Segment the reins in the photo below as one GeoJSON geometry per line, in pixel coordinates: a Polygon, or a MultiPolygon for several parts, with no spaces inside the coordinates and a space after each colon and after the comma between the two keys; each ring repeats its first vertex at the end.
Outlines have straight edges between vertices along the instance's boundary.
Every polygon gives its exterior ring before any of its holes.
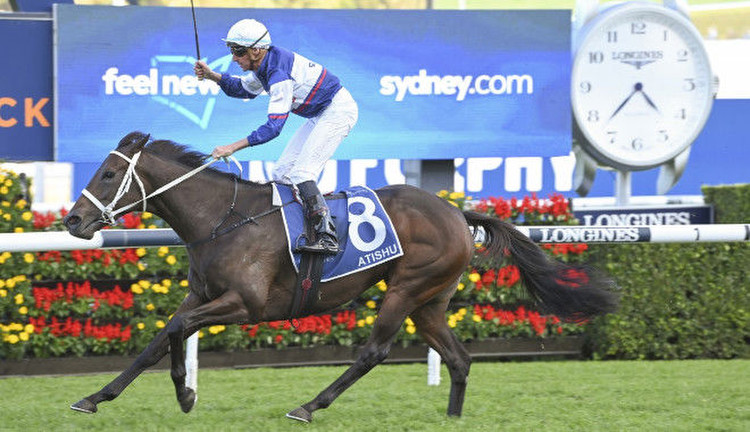
{"type": "MultiPolygon", "coordinates": [[[[142,211],[146,212],[147,200],[160,194],[174,187],[207,168],[221,158],[214,158],[202,165],[163,185],[147,195],[143,183],[135,170],[141,151],[135,153],[131,159],[118,151],[114,150],[109,153],[119,156],[128,162],[128,167],[121,183],[112,201],[106,206],[87,189],[82,190],[82,195],[86,196],[102,212],[101,221],[106,224],[111,225],[116,224],[117,216],[142,203],[142,211]],[[134,178],[141,191],[142,199],[116,209],[114,208],[117,203],[128,191],[133,183],[134,178]]],[[[238,181],[235,175],[233,181],[234,188],[232,202],[228,210],[220,222],[213,228],[209,237],[186,244],[188,249],[211,241],[236,229],[248,223],[257,223],[256,219],[263,217],[279,210],[294,201],[287,202],[279,206],[273,206],[268,210],[252,216],[245,216],[235,210],[238,191],[238,181]],[[242,219],[227,227],[219,230],[233,214],[238,215],[242,219]]],[[[242,171],[240,164],[235,158],[230,156],[229,159],[242,171]]]]}
{"type": "MultiPolygon", "coordinates": [[[[142,151],[135,153],[133,157],[129,158],[120,152],[114,150],[109,153],[118,156],[126,160],[129,164],[125,174],[116,194],[111,203],[105,206],[91,193],[85,188],[81,194],[85,196],[102,211],[102,222],[111,225],[116,223],[117,215],[130,209],[140,203],[143,203],[142,211],[146,211],[147,200],[164,192],[179,184],[208,167],[219,159],[215,158],[204,164],[171,181],[155,190],[147,196],[142,182],[135,170],[136,165],[142,151]],[[119,208],[115,210],[114,208],[117,203],[128,191],[132,183],[133,178],[135,178],[140,188],[142,195],[141,199],[130,204],[119,208]]],[[[235,163],[240,166],[236,159],[232,158],[235,163]]]]}

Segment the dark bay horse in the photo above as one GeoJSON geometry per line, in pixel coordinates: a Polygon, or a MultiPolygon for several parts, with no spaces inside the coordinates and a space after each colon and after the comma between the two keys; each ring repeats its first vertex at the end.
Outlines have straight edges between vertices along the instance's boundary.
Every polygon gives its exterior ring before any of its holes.
{"type": "MultiPolygon", "coordinates": [[[[99,391],[73,404],[72,409],[94,414],[100,402],[113,400],[143,371],[171,353],[171,375],[182,411],[189,412],[195,403],[195,392],[185,386],[184,339],[204,326],[223,324],[249,324],[290,318],[296,275],[287,248],[280,212],[271,210],[272,185],[236,180],[236,176],[207,168],[173,186],[171,182],[204,165],[205,156],[168,141],[150,141],[149,136],[135,131],[124,137],[102,164],[63,222],[74,237],[90,238],[115,217],[114,206],[127,211],[143,207],[164,219],[189,246],[189,293],[168,324],[126,370],[99,391]],[[230,232],[207,241],[235,200],[237,213],[263,216],[230,232]]],[[[461,415],[471,357],[447,325],[445,314],[450,300],[475,251],[472,229],[483,228],[485,235],[486,259],[514,258],[526,289],[546,312],[577,320],[612,311],[617,305],[608,280],[590,272],[586,281],[570,278],[581,269],[552,260],[511,225],[485,215],[457,209],[439,197],[411,186],[399,185],[376,190],[379,198],[390,216],[405,254],[381,265],[322,284],[315,313],[326,311],[346,303],[380,280],[385,280],[388,286],[370,337],[353,365],[312,400],[287,414],[290,418],[310,422],[315,410],[328,407],[341,393],[387,357],[391,343],[405,319],[410,316],[424,340],[439,353],[449,369],[451,383],[447,415],[461,415]]]]}

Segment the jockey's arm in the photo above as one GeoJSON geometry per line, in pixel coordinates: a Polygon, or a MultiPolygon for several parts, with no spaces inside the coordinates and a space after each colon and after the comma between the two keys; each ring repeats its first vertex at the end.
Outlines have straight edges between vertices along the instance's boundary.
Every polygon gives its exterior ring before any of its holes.
{"type": "Polygon", "coordinates": [[[276,83],[270,86],[269,93],[270,98],[268,109],[267,121],[248,136],[228,145],[216,147],[212,153],[213,157],[223,157],[228,156],[236,151],[249,146],[259,145],[267,142],[275,138],[280,134],[289,115],[291,108],[293,97],[293,82],[290,80],[285,80],[276,83]]]}

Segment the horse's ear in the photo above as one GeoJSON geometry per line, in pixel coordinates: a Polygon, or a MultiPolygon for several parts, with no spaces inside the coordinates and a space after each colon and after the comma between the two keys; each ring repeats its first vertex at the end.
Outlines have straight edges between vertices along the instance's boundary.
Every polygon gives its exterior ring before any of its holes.
{"type": "Polygon", "coordinates": [[[130,133],[120,140],[117,147],[118,149],[126,147],[134,146],[136,147],[136,151],[142,149],[144,145],[148,142],[150,138],[150,134],[145,134],[139,131],[135,131],[130,133]]]}

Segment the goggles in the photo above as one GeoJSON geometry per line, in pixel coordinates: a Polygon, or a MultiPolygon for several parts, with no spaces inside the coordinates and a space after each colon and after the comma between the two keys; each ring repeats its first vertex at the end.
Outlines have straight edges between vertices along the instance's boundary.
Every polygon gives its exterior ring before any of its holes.
{"type": "Polygon", "coordinates": [[[235,43],[231,42],[227,43],[231,53],[235,56],[240,57],[246,54],[247,50],[254,48],[257,43],[265,37],[269,33],[266,30],[258,39],[249,46],[245,46],[235,43]]]}

